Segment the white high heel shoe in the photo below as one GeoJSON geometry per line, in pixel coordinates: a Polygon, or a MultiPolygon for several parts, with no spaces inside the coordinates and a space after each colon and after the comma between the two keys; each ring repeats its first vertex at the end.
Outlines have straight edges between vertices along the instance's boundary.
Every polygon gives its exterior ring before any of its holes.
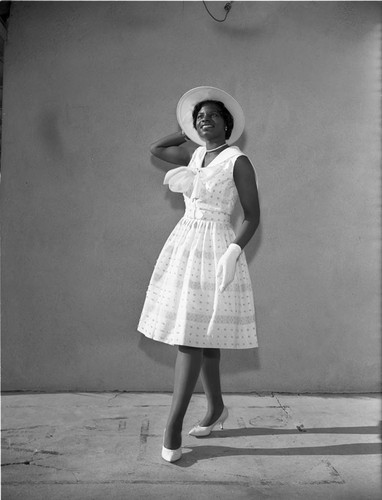
{"type": "Polygon", "coordinates": [[[198,425],[194,427],[189,431],[189,435],[198,437],[207,436],[211,433],[213,429],[216,425],[220,424],[220,428],[223,429],[223,425],[226,420],[228,417],[228,411],[227,407],[224,407],[224,408],[221,415],[220,416],[212,425],[208,426],[200,426],[198,425]]]}
{"type": "Polygon", "coordinates": [[[168,462],[172,463],[178,460],[182,457],[182,449],[181,447],[175,450],[168,449],[163,446],[162,447],[162,458],[168,462]]]}
{"type": "Polygon", "coordinates": [[[178,447],[180,448],[174,450],[166,448],[163,443],[162,447],[162,451],[161,455],[164,460],[171,463],[176,461],[179,460],[182,456],[182,447],[178,447]]]}

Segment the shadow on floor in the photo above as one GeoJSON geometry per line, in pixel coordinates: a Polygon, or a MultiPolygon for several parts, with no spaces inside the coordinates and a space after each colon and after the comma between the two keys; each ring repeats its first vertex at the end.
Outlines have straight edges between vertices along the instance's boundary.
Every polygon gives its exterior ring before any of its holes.
{"type": "MultiPolygon", "coordinates": [[[[291,429],[263,428],[250,428],[228,429],[221,430],[217,433],[212,433],[207,437],[212,438],[225,438],[254,436],[271,435],[288,435],[305,433],[314,434],[381,434],[382,425],[377,425],[375,426],[347,427],[312,428],[304,428],[306,427],[291,429]]],[[[197,439],[204,439],[201,437],[197,439]]]]}
{"type": "Polygon", "coordinates": [[[376,455],[381,453],[381,444],[377,443],[357,443],[353,444],[347,444],[328,446],[302,447],[272,448],[241,448],[209,445],[203,446],[187,446],[183,448],[184,453],[181,461],[174,464],[184,468],[190,467],[196,463],[205,460],[211,460],[211,458],[241,456],[291,456],[304,455],[309,456],[342,455],[376,455]]]}

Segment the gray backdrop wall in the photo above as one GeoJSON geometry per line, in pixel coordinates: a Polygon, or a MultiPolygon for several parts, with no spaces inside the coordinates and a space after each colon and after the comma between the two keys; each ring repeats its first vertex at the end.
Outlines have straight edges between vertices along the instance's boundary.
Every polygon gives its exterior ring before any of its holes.
{"type": "MultiPolygon", "coordinates": [[[[182,213],[182,199],[162,185],[166,164],[150,158],[149,143],[176,130],[175,108],[178,98],[191,87],[205,84],[220,87],[233,94],[244,106],[247,122],[245,135],[239,143],[256,165],[259,178],[262,213],[261,228],[246,250],[254,287],[260,349],[222,353],[223,390],[228,391],[350,392],[380,390],[380,328],[380,149],[380,3],[361,2],[235,2],[226,23],[217,23],[208,16],[201,2],[15,2],[12,7],[5,61],[2,174],[2,345],[4,390],[171,390],[176,349],[145,339],[136,329],[149,278],[162,245],[182,213]]],[[[216,16],[222,17],[224,2],[209,3],[216,16]]]]}

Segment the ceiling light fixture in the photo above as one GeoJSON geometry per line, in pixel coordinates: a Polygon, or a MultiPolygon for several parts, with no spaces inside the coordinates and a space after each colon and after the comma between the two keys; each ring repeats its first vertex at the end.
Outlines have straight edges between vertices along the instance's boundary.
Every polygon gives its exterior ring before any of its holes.
{"type": "Polygon", "coordinates": [[[224,5],[224,9],[226,12],[224,19],[218,19],[212,15],[207,6],[205,1],[203,0],[203,4],[206,10],[211,17],[217,22],[223,22],[226,20],[229,13],[231,9],[233,1],[228,2],[224,5]]]}

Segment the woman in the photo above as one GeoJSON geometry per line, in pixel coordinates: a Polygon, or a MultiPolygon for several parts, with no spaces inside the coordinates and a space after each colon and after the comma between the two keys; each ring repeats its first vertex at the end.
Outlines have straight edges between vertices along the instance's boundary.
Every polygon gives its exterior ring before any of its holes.
{"type": "Polygon", "coordinates": [[[182,457],[181,438],[183,419],[200,373],[207,400],[207,411],[203,419],[188,433],[194,436],[207,436],[218,423],[222,427],[229,413],[222,400],[220,377],[220,348],[252,348],[257,346],[255,318],[252,289],[246,260],[242,250],[254,234],[259,223],[260,212],[255,171],[248,158],[236,146],[229,146],[239,138],[244,128],[244,115],[238,102],[224,91],[211,87],[196,87],[185,94],[178,103],[177,116],[182,131],[160,139],[151,146],[151,154],[172,164],[183,165],[168,172],[164,182],[173,191],[183,193],[186,208],[185,213],[167,240],[157,261],[150,283],[138,328],[144,335],[155,340],[178,346],[172,403],[164,435],[162,457],[171,463],[182,457]],[[244,218],[236,236],[230,223],[230,216],[238,197],[243,208],[244,218]],[[188,138],[201,145],[192,155],[182,146],[188,138]]]}

